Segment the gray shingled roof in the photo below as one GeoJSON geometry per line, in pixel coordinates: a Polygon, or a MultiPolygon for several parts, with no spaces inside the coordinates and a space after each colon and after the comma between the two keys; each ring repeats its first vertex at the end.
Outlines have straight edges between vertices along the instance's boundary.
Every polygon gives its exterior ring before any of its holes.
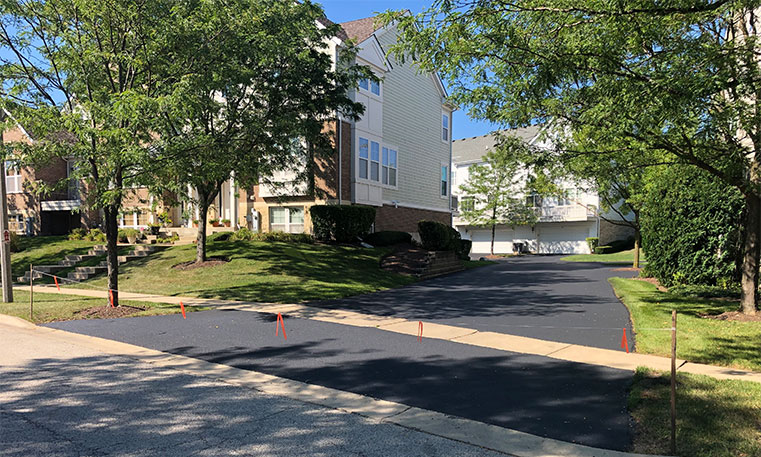
{"type": "MultiPolygon", "coordinates": [[[[496,135],[492,133],[486,135],[456,140],[452,141],[452,160],[454,164],[469,162],[476,162],[481,160],[487,153],[491,149],[496,145],[496,135]]],[[[541,130],[542,126],[537,125],[533,126],[501,131],[505,134],[517,137],[527,142],[533,140],[541,130]]]]}

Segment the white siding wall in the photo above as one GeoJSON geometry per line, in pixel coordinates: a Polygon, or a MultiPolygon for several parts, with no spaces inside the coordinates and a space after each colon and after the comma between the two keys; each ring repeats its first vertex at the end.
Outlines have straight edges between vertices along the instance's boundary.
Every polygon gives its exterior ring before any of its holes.
{"type": "MultiPolygon", "coordinates": [[[[440,194],[441,165],[450,163],[450,145],[442,141],[442,98],[434,80],[430,75],[417,72],[416,68],[408,62],[403,64],[392,59],[391,64],[393,68],[384,75],[383,88],[383,141],[398,147],[398,189],[383,188],[383,200],[388,201],[397,201],[401,204],[409,204],[449,211],[449,196],[442,198],[440,194]]],[[[396,28],[390,28],[377,34],[380,42],[386,51],[396,40],[396,28]]],[[[450,114],[450,136],[451,134],[451,112],[450,114]]]]}

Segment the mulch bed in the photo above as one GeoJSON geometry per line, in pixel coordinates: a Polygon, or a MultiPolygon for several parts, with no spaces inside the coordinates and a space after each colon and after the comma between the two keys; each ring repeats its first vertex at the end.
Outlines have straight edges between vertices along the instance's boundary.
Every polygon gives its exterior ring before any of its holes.
{"type": "Polygon", "coordinates": [[[702,315],[701,317],[709,319],[729,321],[742,322],[761,322],[761,313],[757,313],[756,315],[746,315],[741,312],[737,311],[730,311],[732,312],[727,312],[717,315],[702,315]]]}
{"type": "Polygon", "coordinates": [[[614,271],[618,271],[637,272],[641,272],[641,268],[627,267],[620,267],[622,268],[616,268],[611,270],[614,271]]]}
{"type": "Polygon", "coordinates": [[[656,278],[642,277],[638,277],[636,278],[632,278],[634,279],[650,283],[656,286],[659,291],[664,292],[668,292],[668,289],[660,284],[658,280],[656,278]]]}
{"type": "Polygon", "coordinates": [[[172,268],[180,270],[190,270],[194,269],[199,268],[211,267],[224,264],[230,261],[224,258],[218,257],[213,258],[208,258],[205,262],[199,263],[195,261],[185,262],[174,265],[172,268]]]}
{"type": "Polygon", "coordinates": [[[146,308],[123,305],[116,307],[112,307],[109,305],[102,306],[87,308],[79,311],[74,314],[75,318],[102,318],[102,319],[126,317],[146,310],[146,308]]]}

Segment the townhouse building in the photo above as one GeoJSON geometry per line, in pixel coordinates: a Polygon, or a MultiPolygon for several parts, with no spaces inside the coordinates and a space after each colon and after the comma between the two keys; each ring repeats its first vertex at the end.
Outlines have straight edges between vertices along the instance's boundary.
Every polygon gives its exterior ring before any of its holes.
{"type": "MultiPolygon", "coordinates": [[[[633,230],[607,221],[621,218],[613,212],[600,214],[600,198],[595,190],[579,186],[572,180],[556,183],[563,191],[560,196],[546,197],[535,195],[520,195],[536,212],[538,222],[528,225],[498,225],[495,231],[494,254],[509,254],[519,250],[541,254],[579,254],[590,253],[586,237],[599,237],[600,245],[633,236],[633,230]]],[[[484,157],[497,143],[497,135],[490,134],[482,136],[456,140],[453,143],[453,193],[457,199],[459,207],[476,204],[477,196],[464,194],[460,187],[469,180],[469,167],[484,162],[484,157]]],[[[460,233],[463,238],[473,240],[472,252],[473,254],[490,253],[492,236],[491,228],[470,225],[457,211],[452,224],[460,233]]],[[[531,126],[503,132],[538,148],[552,148],[551,140],[541,135],[543,126],[531,126]]],[[[529,174],[523,171],[522,178],[526,178],[529,174]]]]}

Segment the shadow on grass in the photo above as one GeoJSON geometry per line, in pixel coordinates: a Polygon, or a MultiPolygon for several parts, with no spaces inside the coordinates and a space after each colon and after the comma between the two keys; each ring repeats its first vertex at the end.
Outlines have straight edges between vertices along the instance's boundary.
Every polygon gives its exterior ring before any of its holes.
{"type": "MultiPolygon", "coordinates": [[[[679,374],[677,380],[677,455],[686,457],[699,456],[728,457],[761,455],[761,384],[738,381],[721,381],[701,376],[679,374]]],[[[670,375],[659,374],[640,368],[635,375],[629,402],[629,408],[637,422],[634,442],[636,452],[667,455],[669,450],[670,375]]]]}

